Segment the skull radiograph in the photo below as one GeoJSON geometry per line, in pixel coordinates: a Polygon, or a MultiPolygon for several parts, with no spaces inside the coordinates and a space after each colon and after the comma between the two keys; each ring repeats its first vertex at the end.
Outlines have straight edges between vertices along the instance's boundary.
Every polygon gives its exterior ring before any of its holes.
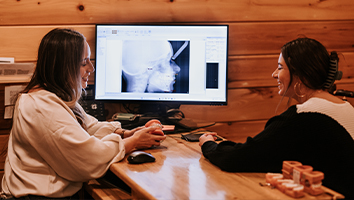
{"type": "Polygon", "coordinates": [[[127,40],[123,42],[122,50],[123,54],[122,59],[122,64],[123,76],[126,83],[126,92],[137,92],[141,93],[146,92],[150,93],[165,92],[173,92],[176,76],[180,71],[180,67],[171,58],[177,57],[178,55],[187,45],[180,48],[178,53],[173,54],[173,50],[170,42],[166,40],[142,40],[138,41],[134,40],[127,40]]]}

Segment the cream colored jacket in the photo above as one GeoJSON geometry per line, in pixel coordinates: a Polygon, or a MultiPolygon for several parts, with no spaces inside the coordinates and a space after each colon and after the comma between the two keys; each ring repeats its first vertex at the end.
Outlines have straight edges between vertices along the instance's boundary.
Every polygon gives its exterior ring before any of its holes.
{"type": "Polygon", "coordinates": [[[36,92],[21,95],[17,101],[14,113],[13,124],[9,139],[7,156],[4,169],[4,176],[2,182],[2,194],[17,197],[24,196],[29,194],[46,196],[51,197],[61,197],[70,196],[74,194],[82,187],[82,183],[91,179],[98,178],[105,174],[111,164],[119,161],[124,158],[125,152],[124,144],[121,138],[118,134],[113,133],[116,129],[121,127],[119,122],[99,122],[93,117],[87,114],[86,119],[88,126],[87,132],[80,126],[70,108],[59,98],[54,94],[45,90],[41,90],[36,92]]]}

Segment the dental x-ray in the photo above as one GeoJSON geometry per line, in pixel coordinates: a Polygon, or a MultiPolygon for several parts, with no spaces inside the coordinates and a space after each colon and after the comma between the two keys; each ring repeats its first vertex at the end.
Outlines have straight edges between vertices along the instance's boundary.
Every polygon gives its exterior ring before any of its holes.
{"type": "Polygon", "coordinates": [[[189,41],[178,41],[156,40],[147,40],[143,41],[131,40],[124,40],[122,46],[122,92],[153,93],[170,93],[174,92],[183,93],[188,93],[188,86],[184,80],[189,80],[189,41]]]}

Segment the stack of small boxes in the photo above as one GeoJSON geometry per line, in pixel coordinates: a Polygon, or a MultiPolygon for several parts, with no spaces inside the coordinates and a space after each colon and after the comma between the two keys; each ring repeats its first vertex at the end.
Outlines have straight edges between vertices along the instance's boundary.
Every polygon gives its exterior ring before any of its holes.
{"type": "Polygon", "coordinates": [[[323,193],[323,190],[321,189],[322,181],[324,178],[324,174],[319,171],[313,171],[313,167],[306,165],[302,165],[302,163],[295,161],[283,161],[282,173],[266,173],[266,182],[270,184],[289,196],[296,198],[303,197],[305,192],[311,195],[319,195],[323,193]]]}

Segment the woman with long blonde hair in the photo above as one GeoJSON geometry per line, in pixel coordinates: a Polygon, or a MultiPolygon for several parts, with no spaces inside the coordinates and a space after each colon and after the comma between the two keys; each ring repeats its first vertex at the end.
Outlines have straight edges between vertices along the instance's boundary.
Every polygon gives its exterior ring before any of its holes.
{"type": "Polygon", "coordinates": [[[10,134],[2,184],[2,198],[37,199],[54,198],[73,199],[82,186],[83,182],[103,176],[109,168],[112,163],[117,162],[124,158],[125,154],[136,148],[148,148],[154,145],[158,146],[165,137],[149,133],[159,127],[139,128],[131,130],[123,130],[119,122],[101,122],[86,113],[78,103],[83,89],[87,86],[88,76],[95,70],[90,60],[90,48],[84,36],[78,32],[70,29],[54,29],[45,35],[39,46],[37,65],[32,78],[27,86],[19,95],[15,105],[12,130],[10,134]]]}

